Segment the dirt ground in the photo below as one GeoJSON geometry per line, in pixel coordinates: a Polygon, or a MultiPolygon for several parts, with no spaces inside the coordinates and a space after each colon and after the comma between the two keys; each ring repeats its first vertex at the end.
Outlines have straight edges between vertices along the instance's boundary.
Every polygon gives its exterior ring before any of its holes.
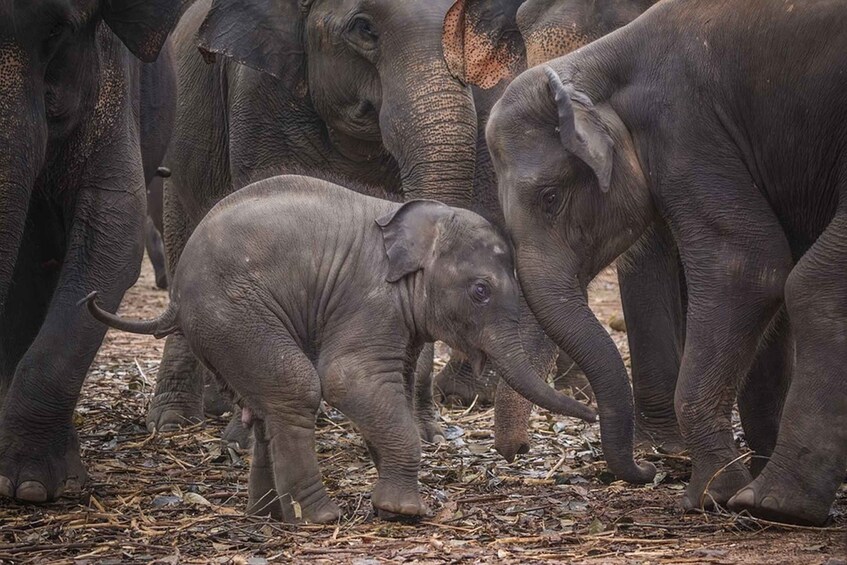
{"type": "MultiPolygon", "coordinates": [[[[75,417],[90,478],[82,494],[44,506],[18,506],[0,501],[0,563],[225,563],[258,565],[271,562],[350,563],[358,565],[385,563],[714,563],[790,563],[843,565],[847,556],[847,486],[842,486],[828,528],[790,528],[727,513],[685,515],[676,507],[691,468],[685,456],[642,455],[659,466],[656,484],[636,487],[613,481],[599,457],[598,427],[536,411],[532,423],[532,452],[509,465],[492,450],[493,411],[489,409],[442,409],[448,444],[426,447],[420,476],[421,490],[432,514],[416,526],[375,520],[368,496],[376,474],[360,436],[343,417],[332,411],[321,417],[318,429],[318,450],[327,487],[346,513],[338,525],[296,527],[244,516],[249,455],[235,451],[218,441],[225,421],[214,421],[175,433],[148,435],[145,416],[164,342],[110,331],[87,379],[75,417]]],[[[121,312],[134,317],[152,317],[166,306],[167,293],[153,289],[152,271],[146,262],[140,281],[126,296],[121,312]]],[[[605,324],[621,314],[615,276],[610,270],[593,285],[592,304],[605,324]]],[[[610,330],[628,360],[625,333],[610,330]]]]}

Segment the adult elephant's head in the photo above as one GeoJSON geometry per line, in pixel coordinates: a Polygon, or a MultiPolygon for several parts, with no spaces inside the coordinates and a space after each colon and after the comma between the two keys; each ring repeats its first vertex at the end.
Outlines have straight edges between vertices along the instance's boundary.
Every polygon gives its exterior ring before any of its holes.
{"type": "MultiPolygon", "coordinates": [[[[0,6],[0,242],[0,313],[4,307],[26,220],[30,198],[36,179],[51,176],[43,174],[49,147],[59,148],[80,124],[80,119],[94,111],[101,89],[113,88],[116,97],[125,94],[124,76],[101,77],[103,62],[97,46],[113,50],[111,45],[97,44],[106,34],[102,21],[139,59],[153,62],[188,0],[81,0],[73,2],[51,0],[35,2],[3,2],[0,6]]],[[[108,132],[94,132],[102,136],[108,132]]]]}
{"type": "Polygon", "coordinates": [[[554,0],[526,0],[518,11],[517,22],[526,46],[527,62],[530,67],[564,55],[585,45],[631,22],[659,0],[554,0]]]}
{"type": "MultiPolygon", "coordinates": [[[[649,190],[630,133],[609,101],[596,104],[585,94],[575,89],[570,79],[565,81],[549,66],[531,68],[513,81],[493,110],[486,133],[498,179],[500,200],[515,249],[518,275],[528,303],[549,336],[584,370],[596,395],[600,414],[604,453],[611,470],[626,481],[641,482],[652,479],[655,470],[649,463],[639,466],[632,459],[634,417],[632,395],[625,366],[613,341],[587,305],[587,286],[598,273],[635,242],[654,218],[649,190]]],[[[574,54],[551,63],[561,68],[574,54]]]]}
{"type": "Polygon", "coordinates": [[[477,121],[470,89],[450,74],[442,56],[441,27],[452,0],[215,0],[200,31],[200,48],[204,53],[224,55],[246,65],[278,77],[287,88],[307,96],[333,136],[355,143],[381,143],[399,163],[404,194],[408,197],[429,197],[468,207],[474,175],[477,121]]]}

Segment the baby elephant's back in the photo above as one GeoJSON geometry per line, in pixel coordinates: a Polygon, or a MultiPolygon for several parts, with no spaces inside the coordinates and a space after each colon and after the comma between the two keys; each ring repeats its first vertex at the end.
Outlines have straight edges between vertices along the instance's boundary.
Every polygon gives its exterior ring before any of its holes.
{"type": "Polygon", "coordinates": [[[308,177],[288,175],[267,179],[248,186],[219,202],[200,223],[191,236],[180,258],[174,283],[182,289],[245,284],[263,286],[278,277],[290,279],[299,275],[308,278],[328,246],[333,245],[346,230],[361,229],[368,217],[376,217],[382,208],[390,209],[393,204],[360,195],[337,185],[308,177]]]}

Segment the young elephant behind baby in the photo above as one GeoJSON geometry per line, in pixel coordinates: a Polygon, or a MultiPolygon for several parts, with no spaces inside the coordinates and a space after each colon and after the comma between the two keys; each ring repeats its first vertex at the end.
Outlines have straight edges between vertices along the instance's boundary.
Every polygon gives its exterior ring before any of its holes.
{"type": "Polygon", "coordinates": [[[196,228],[183,251],[171,287],[171,303],[164,315],[152,321],[126,321],[97,307],[94,292],[87,300],[92,316],[114,328],[161,337],[180,330],[199,359],[223,381],[253,416],[255,437],[248,512],[271,514],[289,521],[330,522],[340,517],[339,507],[329,499],[322,483],[314,448],[315,415],[322,398],[345,414],[360,428],[380,474],[371,499],[382,518],[418,516],[425,512],[418,493],[417,473],[420,461],[420,441],[411,403],[415,363],[422,344],[439,339],[468,353],[476,364],[490,358],[513,389],[544,408],[593,421],[595,411],[549,388],[530,368],[531,353],[521,344],[534,343],[533,336],[519,335],[518,291],[510,247],[492,225],[474,213],[423,199],[400,204],[364,196],[327,182],[300,176],[280,176],[256,183],[221,201],[196,228]]]}

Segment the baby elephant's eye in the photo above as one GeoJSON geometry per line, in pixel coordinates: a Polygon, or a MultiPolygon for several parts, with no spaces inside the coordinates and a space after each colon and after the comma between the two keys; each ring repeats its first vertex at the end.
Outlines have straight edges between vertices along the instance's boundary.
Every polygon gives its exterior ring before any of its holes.
{"type": "Polygon", "coordinates": [[[490,300],[491,294],[490,287],[486,283],[478,282],[473,285],[472,290],[472,296],[475,301],[481,304],[487,304],[490,300]]]}

